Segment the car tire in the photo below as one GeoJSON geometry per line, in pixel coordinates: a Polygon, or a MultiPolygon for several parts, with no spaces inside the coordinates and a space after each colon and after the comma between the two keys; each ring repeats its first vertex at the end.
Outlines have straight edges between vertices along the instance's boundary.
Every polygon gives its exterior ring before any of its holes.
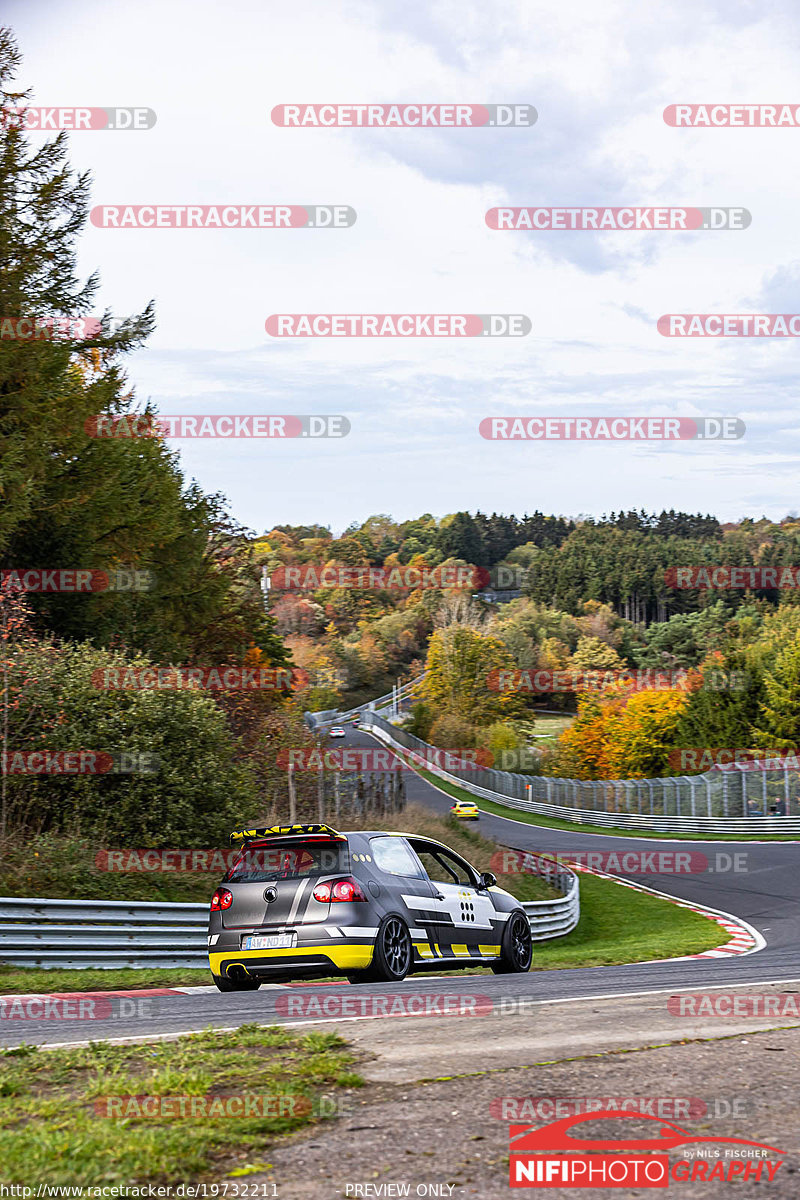
{"type": "Polygon", "coordinates": [[[221,992],[254,991],[259,989],[261,985],[259,981],[249,976],[243,976],[239,978],[232,978],[219,976],[212,974],[213,981],[217,988],[221,992]]]}
{"type": "Polygon", "coordinates": [[[376,935],[372,963],[364,972],[359,973],[363,982],[401,982],[411,970],[413,962],[413,947],[407,924],[398,916],[390,914],[382,919],[376,935]]]}
{"type": "Polygon", "coordinates": [[[501,952],[499,960],[491,968],[495,974],[524,973],[530,969],[533,955],[533,949],[530,925],[527,917],[524,913],[517,911],[508,919],[501,944],[501,952]]]}

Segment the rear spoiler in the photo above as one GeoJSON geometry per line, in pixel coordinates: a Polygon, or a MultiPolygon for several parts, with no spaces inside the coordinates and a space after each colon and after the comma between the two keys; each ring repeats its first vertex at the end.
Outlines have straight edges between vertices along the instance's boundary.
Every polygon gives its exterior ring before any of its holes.
{"type": "Polygon", "coordinates": [[[323,835],[327,835],[334,838],[339,836],[339,832],[324,824],[294,824],[285,826],[261,827],[230,832],[230,845],[235,846],[250,840],[284,836],[323,835]]]}

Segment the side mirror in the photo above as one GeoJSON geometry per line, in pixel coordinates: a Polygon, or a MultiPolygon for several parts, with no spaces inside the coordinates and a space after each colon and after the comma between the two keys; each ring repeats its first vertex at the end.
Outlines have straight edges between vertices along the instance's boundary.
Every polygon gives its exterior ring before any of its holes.
{"type": "Polygon", "coordinates": [[[497,880],[495,875],[490,872],[485,872],[480,875],[479,884],[479,890],[487,889],[497,885],[497,880]]]}

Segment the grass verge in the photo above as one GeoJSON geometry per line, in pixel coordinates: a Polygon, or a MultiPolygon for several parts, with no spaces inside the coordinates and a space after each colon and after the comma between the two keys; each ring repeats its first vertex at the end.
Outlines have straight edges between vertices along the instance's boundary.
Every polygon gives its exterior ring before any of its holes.
{"type": "Polygon", "coordinates": [[[173,968],[155,969],[151,968],[73,969],[40,969],[0,965],[0,994],[52,993],[121,990],[133,990],[170,987],[212,985],[212,978],[208,968],[173,968]]]}
{"type": "MultiPolygon", "coordinates": [[[[348,1096],[364,1082],[351,1068],[354,1058],[339,1035],[313,1032],[299,1038],[288,1029],[245,1025],[233,1033],[205,1032],[154,1045],[113,1046],[103,1042],[71,1050],[42,1051],[28,1045],[0,1053],[0,1151],[5,1182],[86,1186],[185,1182],[244,1176],[269,1169],[268,1155],[278,1139],[347,1108],[348,1096]],[[173,1098],[173,1112],[180,1112],[181,1097],[217,1098],[217,1112],[222,1108],[219,1097],[262,1097],[264,1116],[98,1116],[94,1103],[122,1096],[173,1098]]],[[[125,1111],[126,1102],[117,1101],[118,1111],[125,1111]]]]}
{"type": "Polygon", "coordinates": [[[640,892],[585,873],[580,873],[581,917],[577,928],[565,937],[534,945],[534,969],[556,969],[629,963],[694,954],[717,947],[728,940],[724,930],[706,917],[655,896],[640,892]]]}
{"type": "MultiPolygon", "coordinates": [[[[657,897],[636,891],[585,873],[580,873],[581,915],[577,927],[566,936],[546,942],[534,943],[533,971],[626,964],[699,953],[717,947],[727,940],[724,930],[707,918],[657,897]]],[[[488,973],[487,969],[478,968],[465,973],[488,973]]]]}

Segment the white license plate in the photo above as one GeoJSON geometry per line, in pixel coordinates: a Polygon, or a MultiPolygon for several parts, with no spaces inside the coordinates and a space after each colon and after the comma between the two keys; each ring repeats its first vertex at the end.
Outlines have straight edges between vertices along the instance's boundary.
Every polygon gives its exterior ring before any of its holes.
{"type": "Polygon", "coordinates": [[[242,949],[275,949],[290,948],[294,946],[296,937],[295,933],[285,933],[287,934],[269,935],[256,935],[244,937],[242,949]]]}

